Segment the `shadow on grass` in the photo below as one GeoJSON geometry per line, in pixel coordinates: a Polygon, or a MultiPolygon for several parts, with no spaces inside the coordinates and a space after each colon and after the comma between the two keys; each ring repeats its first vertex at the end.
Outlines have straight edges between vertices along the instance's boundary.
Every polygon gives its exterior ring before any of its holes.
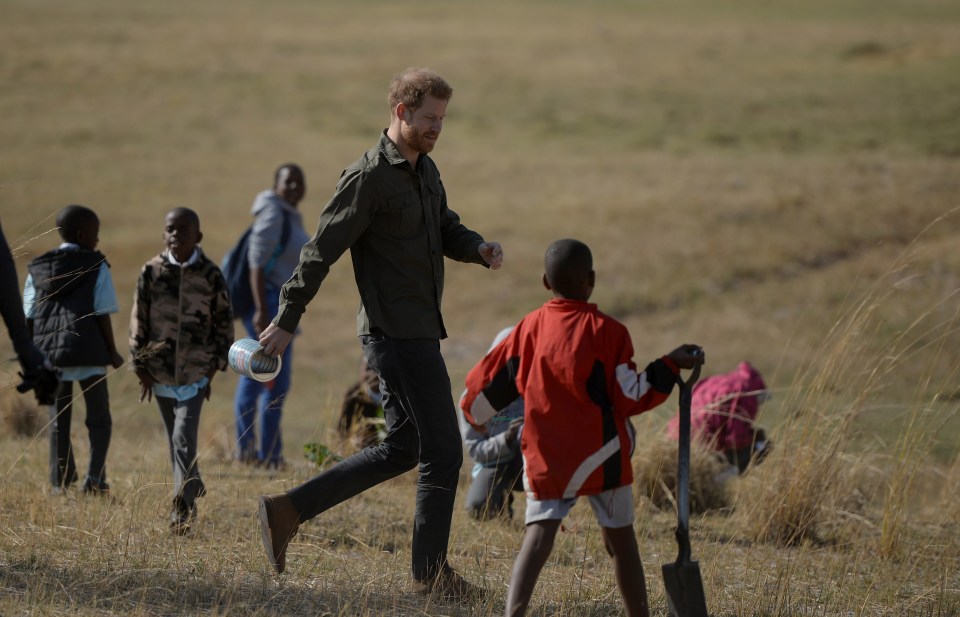
{"type": "Polygon", "coordinates": [[[278,579],[271,575],[239,572],[231,577],[194,568],[179,570],[153,569],[97,570],[86,567],[66,567],[55,565],[44,559],[35,559],[4,564],[0,569],[0,613],[14,612],[24,615],[60,613],[99,615],[265,615],[368,616],[381,615],[414,616],[436,615],[463,616],[499,614],[491,604],[483,604],[471,607],[437,602],[402,590],[381,588],[359,580],[354,588],[329,590],[323,581],[278,579]]]}

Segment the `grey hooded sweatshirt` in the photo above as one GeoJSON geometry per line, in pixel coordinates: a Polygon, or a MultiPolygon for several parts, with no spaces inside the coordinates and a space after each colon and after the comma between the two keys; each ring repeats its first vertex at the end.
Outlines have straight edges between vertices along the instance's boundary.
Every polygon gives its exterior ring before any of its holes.
{"type": "Polygon", "coordinates": [[[256,217],[249,242],[248,261],[251,267],[265,268],[280,242],[283,230],[285,216],[290,220],[290,233],[289,238],[283,250],[274,261],[270,271],[266,273],[266,284],[278,289],[289,279],[299,262],[301,247],[309,240],[309,236],[304,229],[302,215],[297,209],[271,190],[265,190],[257,195],[252,206],[251,213],[256,217]]]}

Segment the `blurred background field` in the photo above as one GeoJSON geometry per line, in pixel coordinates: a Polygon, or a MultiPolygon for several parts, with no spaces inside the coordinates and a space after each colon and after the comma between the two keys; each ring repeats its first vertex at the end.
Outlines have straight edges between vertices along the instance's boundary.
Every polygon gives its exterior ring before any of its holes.
{"type": "MultiPolygon", "coordinates": [[[[123,342],[140,264],[160,250],[163,214],[179,204],[199,211],[206,252],[217,261],[250,222],[249,205],[280,163],[294,160],[305,169],[308,191],[300,207],[311,227],[345,166],[372,144],[387,121],[386,88],[391,75],[409,65],[428,65],[448,78],[456,91],[435,153],[452,206],[468,226],[503,244],[507,263],[499,273],[449,262],[443,309],[450,338],[443,343],[454,394],[493,336],[547,299],[539,282],[544,248],[555,238],[576,237],[592,246],[598,275],[597,304],[629,325],[640,364],[686,341],[708,349],[707,373],[726,372],[746,358],[760,369],[775,394],[760,416],[778,445],[775,458],[738,483],[725,509],[697,520],[694,550],[703,563],[711,608],[717,615],[953,614],[960,609],[958,542],[960,307],[960,4],[946,0],[765,1],[392,3],[382,2],[70,2],[0,0],[0,216],[23,282],[27,261],[57,244],[54,214],[69,202],[88,205],[101,216],[100,249],[108,256],[122,305],[113,327],[123,342]],[[787,548],[775,528],[773,502],[821,516],[787,548]]],[[[293,393],[284,413],[285,454],[295,468],[277,477],[229,465],[234,375],[220,375],[202,417],[202,465],[210,491],[197,538],[172,541],[163,528],[169,479],[163,429],[155,406],[136,403],[136,378],[124,368],[109,377],[115,431],[108,463],[115,504],[45,496],[46,437],[18,438],[6,421],[0,451],[3,568],[0,613],[287,614],[496,614],[521,525],[475,524],[458,511],[452,545],[454,564],[495,591],[489,605],[475,608],[429,607],[383,589],[406,584],[413,473],[368,493],[309,524],[284,583],[269,577],[253,528],[255,497],[306,478],[303,443],[332,443],[340,397],[356,375],[356,292],[346,255],[310,305],[297,340],[293,393]]],[[[538,590],[539,614],[618,615],[618,600],[593,522],[584,515],[538,590]]],[[[638,498],[638,528],[655,610],[664,610],[658,564],[672,559],[672,515],[638,498]]],[[[651,440],[637,461],[656,459],[657,437],[676,406],[675,399],[636,423],[651,440]]],[[[7,385],[1,393],[6,417],[30,404],[7,385]]],[[[16,362],[0,362],[0,385],[16,383],[16,362]]],[[[85,429],[77,416],[73,440],[85,461],[85,429]]]]}

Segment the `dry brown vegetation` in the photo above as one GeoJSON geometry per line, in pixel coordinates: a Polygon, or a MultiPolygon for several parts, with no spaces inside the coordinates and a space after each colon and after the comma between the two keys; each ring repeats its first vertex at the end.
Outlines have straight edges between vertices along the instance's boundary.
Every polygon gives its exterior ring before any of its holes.
{"type": "MultiPolygon", "coordinates": [[[[545,300],[539,281],[543,249],[555,238],[574,236],[592,245],[598,270],[597,304],[629,325],[641,362],[686,341],[706,346],[709,372],[724,372],[747,358],[762,371],[775,396],[761,413],[777,448],[764,464],[720,490],[706,462],[694,468],[702,511],[693,517],[693,550],[704,574],[709,607],[715,616],[830,615],[955,615],[960,613],[960,462],[958,294],[960,211],[960,7],[947,0],[759,1],[438,3],[186,2],[143,3],[0,0],[0,212],[22,276],[28,259],[57,244],[52,218],[67,203],[84,203],[102,215],[101,249],[108,255],[122,304],[113,326],[123,342],[138,268],[159,249],[163,214],[179,204],[200,212],[206,252],[218,259],[249,222],[248,205],[282,161],[298,161],[307,173],[306,220],[315,220],[343,167],[372,143],[386,119],[385,90],[388,76],[407,65],[428,65],[450,78],[456,91],[436,158],[453,206],[468,225],[503,243],[508,261],[500,273],[450,263],[443,312],[451,338],[443,343],[454,391],[496,332],[545,300]]],[[[254,529],[255,497],[292,486],[312,473],[300,450],[307,442],[331,443],[340,396],[356,375],[355,292],[349,260],[342,259],[309,309],[297,345],[293,394],[284,416],[288,472],[252,471],[229,464],[234,375],[217,377],[201,426],[201,468],[209,490],[193,535],[173,538],[166,529],[170,476],[163,429],[155,407],[137,403],[135,377],[123,368],[109,377],[115,431],[108,462],[111,500],[47,495],[45,410],[36,429],[17,430],[25,403],[5,387],[0,440],[0,614],[491,615],[502,612],[506,583],[523,528],[519,522],[475,523],[457,509],[450,558],[466,576],[490,589],[489,601],[473,606],[425,603],[407,592],[413,473],[373,489],[308,523],[293,545],[286,576],[271,575],[254,529]]],[[[534,595],[534,615],[620,615],[611,568],[589,508],[576,508],[534,595]]],[[[655,614],[666,611],[658,565],[674,559],[673,516],[666,493],[640,489],[669,485],[673,452],[659,437],[676,400],[639,419],[637,527],[655,614]]],[[[82,464],[87,452],[81,412],[74,420],[74,441],[82,464]]],[[[0,385],[16,382],[16,362],[0,363],[0,385]]]]}

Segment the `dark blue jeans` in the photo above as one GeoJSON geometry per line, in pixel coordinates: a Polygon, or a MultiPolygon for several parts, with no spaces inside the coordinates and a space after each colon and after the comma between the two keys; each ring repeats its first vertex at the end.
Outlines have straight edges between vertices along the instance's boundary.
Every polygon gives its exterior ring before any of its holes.
{"type": "MultiPolygon", "coordinates": [[[[294,341],[290,342],[282,356],[282,366],[280,372],[274,380],[264,383],[243,376],[239,378],[234,401],[236,423],[238,458],[246,462],[258,462],[266,464],[281,464],[283,447],[281,425],[283,405],[292,382],[293,356],[294,341]]],[[[266,292],[267,310],[270,315],[277,315],[279,302],[279,289],[268,286],[266,292]]],[[[252,319],[254,313],[250,312],[242,320],[249,337],[256,339],[252,319]]]]}
{"type": "Polygon", "coordinates": [[[397,476],[419,465],[412,547],[412,571],[415,579],[422,580],[435,576],[445,565],[456,490],[463,456],[461,439],[446,366],[440,352],[439,341],[431,339],[394,339],[381,334],[360,337],[366,359],[379,376],[387,433],[383,443],[363,449],[288,492],[303,522],[381,482],[397,476]]]}

